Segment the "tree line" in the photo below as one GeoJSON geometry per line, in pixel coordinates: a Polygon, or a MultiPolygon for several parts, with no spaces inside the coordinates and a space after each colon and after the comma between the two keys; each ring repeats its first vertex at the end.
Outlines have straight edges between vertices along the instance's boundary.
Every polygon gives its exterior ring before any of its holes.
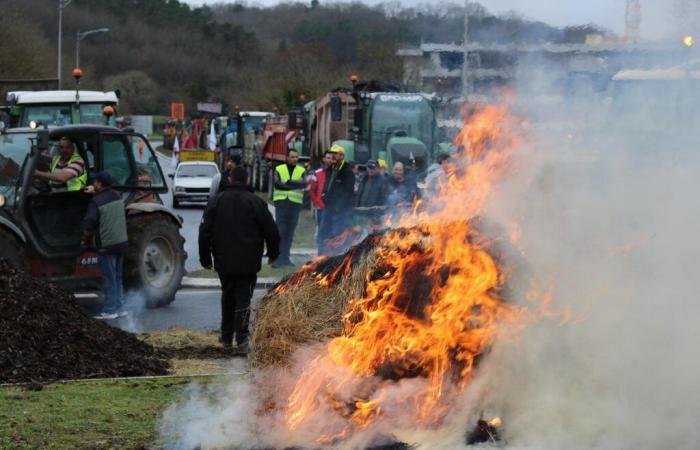
{"type": "MultiPolygon", "coordinates": [[[[75,0],[64,11],[62,73],[64,87],[72,87],[71,72],[75,62],[76,32],[108,26],[110,33],[91,35],[80,43],[80,60],[84,75],[81,86],[87,89],[120,89],[124,93],[121,108],[124,113],[167,114],[169,102],[184,102],[190,113],[198,101],[218,101],[245,109],[285,109],[298,103],[302,94],[310,100],[333,88],[348,85],[349,74],[359,74],[362,78],[398,82],[402,80],[402,61],[396,54],[398,47],[426,42],[462,42],[464,7],[447,3],[434,6],[405,7],[396,1],[371,6],[360,3],[327,3],[317,0],[264,7],[243,2],[193,8],[179,0],[75,0]]],[[[52,78],[56,73],[57,0],[5,0],[0,22],[0,79],[21,78],[52,78]]],[[[584,42],[586,34],[602,31],[591,25],[562,29],[514,15],[496,17],[479,4],[472,4],[469,27],[470,39],[483,42],[566,43],[584,42]]]]}

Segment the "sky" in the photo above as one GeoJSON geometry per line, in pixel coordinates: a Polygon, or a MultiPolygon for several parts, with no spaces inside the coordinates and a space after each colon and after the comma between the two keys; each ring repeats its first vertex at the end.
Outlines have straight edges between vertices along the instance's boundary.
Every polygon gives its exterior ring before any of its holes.
{"type": "MultiPolygon", "coordinates": [[[[480,3],[496,14],[511,11],[516,11],[532,19],[540,20],[558,26],[577,24],[596,23],[619,34],[624,33],[625,11],[625,0],[481,0],[480,3]]],[[[642,39],[652,40],[667,36],[673,29],[672,4],[674,0],[641,0],[642,8],[642,39]]],[[[223,2],[232,4],[236,0],[185,0],[192,5],[210,4],[223,2]]],[[[279,0],[249,0],[246,2],[267,5],[279,4],[279,0]]],[[[420,3],[437,3],[438,0],[406,0],[401,4],[412,5],[420,3]]],[[[381,3],[381,0],[361,0],[366,3],[373,4],[381,3]]]]}

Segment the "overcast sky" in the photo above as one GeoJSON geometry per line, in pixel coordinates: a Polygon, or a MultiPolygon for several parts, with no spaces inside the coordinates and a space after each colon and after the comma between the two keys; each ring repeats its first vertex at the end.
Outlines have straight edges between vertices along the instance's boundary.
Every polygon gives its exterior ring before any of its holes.
{"type": "MultiPolygon", "coordinates": [[[[625,0],[483,0],[479,2],[495,13],[501,13],[513,10],[532,18],[556,25],[584,24],[592,22],[603,26],[620,34],[624,32],[625,10],[625,0]]],[[[642,36],[646,39],[656,39],[667,35],[673,31],[672,6],[673,0],[642,0],[642,36]]],[[[195,5],[221,3],[234,3],[236,0],[186,0],[188,4],[195,5]]],[[[275,5],[279,0],[248,0],[249,4],[275,5]]],[[[407,0],[400,3],[408,5],[414,5],[418,3],[435,3],[440,0],[407,0]]],[[[373,4],[381,3],[381,0],[362,0],[366,3],[373,4]]],[[[329,1],[320,0],[325,4],[329,1]]]]}

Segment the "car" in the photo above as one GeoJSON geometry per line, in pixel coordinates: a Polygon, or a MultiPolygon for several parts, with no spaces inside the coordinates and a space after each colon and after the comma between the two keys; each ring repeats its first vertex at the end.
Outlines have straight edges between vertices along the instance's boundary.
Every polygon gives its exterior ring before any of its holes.
{"type": "Polygon", "coordinates": [[[184,239],[180,233],[183,219],[163,205],[160,194],[169,192],[158,160],[149,142],[143,135],[107,126],[87,125],[71,125],[54,128],[22,128],[3,130],[0,134],[0,257],[37,277],[60,285],[71,292],[94,291],[100,288],[100,272],[95,251],[80,246],[81,224],[91,198],[87,192],[56,192],[51,190],[46,182],[34,176],[36,170],[47,170],[61,138],[69,138],[85,162],[88,174],[106,170],[114,179],[113,189],[123,195],[129,244],[124,263],[124,289],[140,293],[150,306],[164,306],[172,302],[183,278],[185,258],[184,239]]]}
{"type": "Polygon", "coordinates": [[[173,207],[177,209],[182,201],[195,202],[208,202],[213,178],[219,173],[219,169],[215,162],[201,161],[188,161],[179,163],[174,174],[169,174],[172,179],[173,177],[172,190],[173,207]]]}

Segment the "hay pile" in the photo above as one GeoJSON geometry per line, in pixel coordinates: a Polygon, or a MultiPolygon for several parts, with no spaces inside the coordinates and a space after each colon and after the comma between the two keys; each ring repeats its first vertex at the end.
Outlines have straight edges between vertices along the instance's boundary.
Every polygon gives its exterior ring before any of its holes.
{"type": "Polygon", "coordinates": [[[366,275],[375,262],[375,250],[381,239],[381,234],[373,234],[349,250],[346,254],[323,259],[307,264],[300,271],[290,275],[269,291],[260,301],[256,314],[251,342],[251,352],[248,362],[254,367],[280,366],[285,364],[290,354],[297,348],[303,344],[320,342],[329,338],[340,336],[342,332],[342,317],[349,301],[362,295],[366,285],[366,275]]]}
{"type": "MultiPolygon", "coordinates": [[[[269,291],[260,301],[254,322],[249,361],[252,367],[284,366],[292,352],[304,344],[317,343],[341,335],[343,331],[342,319],[349,301],[363,296],[368,280],[383,276],[382,262],[378,260],[377,251],[385,233],[374,233],[343,255],[321,259],[306,265],[300,271],[290,275],[269,291]]],[[[529,282],[529,270],[519,250],[503,237],[508,234],[499,224],[481,217],[469,219],[465,240],[476,244],[488,252],[501,267],[506,269],[508,281],[502,288],[503,299],[512,298],[512,289],[522,290],[529,282]]],[[[408,229],[394,229],[389,232],[400,235],[408,229]]],[[[416,285],[410,289],[421,289],[416,285]]]]}

